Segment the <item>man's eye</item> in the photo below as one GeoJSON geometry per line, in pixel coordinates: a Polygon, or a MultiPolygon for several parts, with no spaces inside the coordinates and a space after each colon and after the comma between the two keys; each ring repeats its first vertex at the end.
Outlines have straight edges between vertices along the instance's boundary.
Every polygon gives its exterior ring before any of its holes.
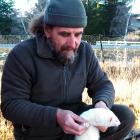
{"type": "Polygon", "coordinates": [[[82,36],[83,33],[82,32],[80,33],[76,33],[75,36],[76,37],[82,36]]]}
{"type": "Polygon", "coordinates": [[[67,37],[71,34],[69,33],[65,32],[61,32],[58,34],[64,37],[67,37]]]}

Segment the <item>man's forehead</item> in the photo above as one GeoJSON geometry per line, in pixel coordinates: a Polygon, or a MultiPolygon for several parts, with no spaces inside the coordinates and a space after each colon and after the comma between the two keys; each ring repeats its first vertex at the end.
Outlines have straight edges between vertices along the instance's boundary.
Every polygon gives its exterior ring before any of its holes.
{"type": "Polygon", "coordinates": [[[82,27],[73,28],[67,27],[55,27],[54,29],[59,32],[67,32],[72,33],[83,32],[84,28],[82,27]]]}

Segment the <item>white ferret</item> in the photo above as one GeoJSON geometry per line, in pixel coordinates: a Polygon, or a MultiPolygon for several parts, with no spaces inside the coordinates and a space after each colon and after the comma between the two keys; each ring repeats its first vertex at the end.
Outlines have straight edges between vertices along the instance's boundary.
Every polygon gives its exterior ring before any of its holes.
{"type": "Polygon", "coordinates": [[[104,127],[119,126],[120,124],[120,122],[116,115],[110,110],[109,109],[101,108],[93,108],[95,109],[90,109],[87,111],[83,112],[80,116],[87,120],[89,124],[89,126],[84,134],[83,134],[79,136],[75,136],[75,140],[99,140],[100,136],[100,133],[97,127],[94,126],[106,126],[104,127]]]}

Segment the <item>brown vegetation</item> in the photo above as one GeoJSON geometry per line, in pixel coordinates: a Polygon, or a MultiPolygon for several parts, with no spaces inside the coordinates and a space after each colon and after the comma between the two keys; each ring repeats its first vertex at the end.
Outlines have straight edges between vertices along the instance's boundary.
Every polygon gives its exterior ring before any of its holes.
{"type": "MultiPolygon", "coordinates": [[[[130,65],[122,62],[106,62],[105,64],[101,63],[101,67],[106,71],[109,77],[112,81],[114,85],[116,92],[116,96],[115,103],[124,104],[129,106],[134,112],[136,116],[136,120],[135,127],[136,128],[140,129],[140,103],[139,105],[140,97],[140,65],[134,63],[130,65]]],[[[0,132],[1,140],[13,140],[13,136],[12,131],[13,131],[11,123],[6,121],[2,116],[0,112],[0,132]]],[[[87,95],[86,89],[83,95],[83,101],[89,104],[91,103],[91,100],[87,95]]]]}

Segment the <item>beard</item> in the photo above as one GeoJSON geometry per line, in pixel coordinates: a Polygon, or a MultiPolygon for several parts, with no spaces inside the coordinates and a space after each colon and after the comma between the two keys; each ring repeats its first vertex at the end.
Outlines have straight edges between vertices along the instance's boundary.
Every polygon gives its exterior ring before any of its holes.
{"type": "Polygon", "coordinates": [[[49,39],[51,44],[50,46],[52,47],[53,53],[54,55],[61,64],[66,65],[73,64],[77,55],[77,49],[78,51],[77,47],[75,48],[71,48],[70,46],[66,45],[61,46],[60,48],[62,49],[58,50],[57,50],[54,43],[53,43],[51,39],[49,39]]]}
{"type": "Polygon", "coordinates": [[[77,49],[73,49],[66,45],[65,45],[61,46],[61,47],[60,51],[55,52],[57,53],[57,57],[59,60],[60,61],[62,62],[60,63],[67,64],[73,64],[75,59],[77,55],[77,49]]]}

